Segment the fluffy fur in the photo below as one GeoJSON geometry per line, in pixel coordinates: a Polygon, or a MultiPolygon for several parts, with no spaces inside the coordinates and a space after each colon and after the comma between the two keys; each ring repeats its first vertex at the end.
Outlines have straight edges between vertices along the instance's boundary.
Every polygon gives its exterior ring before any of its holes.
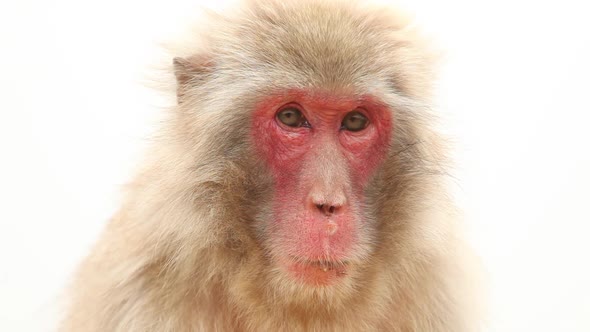
{"type": "Polygon", "coordinates": [[[94,250],[81,266],[73,284],[70,307],[60,330],[64,331],[369,331],[476,331],[476,303],[468,268],[466,249],[457,235],[454,209],[445,192],[445,160],[441,140],[431,127],[430,101],[432,56],[405,18],[386,8],[373,9],[351,1],[248,1],[236,14],[215,17],[216,25],[194,39],[202,49],[176,62],[179,104],[171,112],[142,171],[129,186],[122,208],[112,219],[94,250]],[[268,245],[261,232],[267,222],[270,180],[254,151],[249,132],[253,107],[262,96],[287,89],[312,89],[373,95],[393,110],[394,132],[388,157],[372,180],[367,194],[367,217],[374,227],[366,260],[356,266],[354,276],[335,286],[313,288],[282,279],[268,259],[268,245]]]}

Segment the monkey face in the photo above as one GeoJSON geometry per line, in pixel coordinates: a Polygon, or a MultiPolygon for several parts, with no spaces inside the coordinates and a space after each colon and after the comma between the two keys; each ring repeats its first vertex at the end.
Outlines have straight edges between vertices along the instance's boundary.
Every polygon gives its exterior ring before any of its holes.
{"type": "Polygon", "coordinates": [[[268,98],[259,104],[253,117],[252,136],[257,153],[264,161],[273,179],[274,193],[271,205],[271,215],[266,228],[272,255],[280,269],[294,279],[310,285],[330,285],[347,276],[350,267],[368,255],[373,234],[365,217],[365,191],[372,176],[386,156],[392,131],[392,117],[389,109],[368,96],[356,97],[352,95],[300,90],[287,92],[279,96],[268,98]]]}

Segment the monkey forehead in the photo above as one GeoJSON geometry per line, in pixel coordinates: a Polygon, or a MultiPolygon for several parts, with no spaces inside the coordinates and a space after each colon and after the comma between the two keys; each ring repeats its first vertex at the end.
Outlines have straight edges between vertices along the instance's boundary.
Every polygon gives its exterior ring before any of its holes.
{"type": "MultiPolygon", "coordinates": [[[[370,7],[355,1],[304,0],[300,1],[250,1],[246,10],[235,17],[227,17],[217,32],[210,33],[211,46],[222,68],[250,68],[247,79],[268,82],[277,85],[299,88],[309,87],[360,89],[379,86],[388,87],[401,92],[424,91],[424,86],[415,89],[416,85],[423,84],[426,80],[421,78],[429,64],[422,45],[417,40],[415,32],[410,29],[406,18],[387,9],[370,7]]],[[[235,78],[242,75],[234,71],[235,78]]]]}

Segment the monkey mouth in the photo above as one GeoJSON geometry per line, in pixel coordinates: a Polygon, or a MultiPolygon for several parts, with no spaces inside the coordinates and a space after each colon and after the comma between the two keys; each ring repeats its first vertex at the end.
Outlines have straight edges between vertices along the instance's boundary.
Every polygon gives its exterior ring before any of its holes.
{"type": "Polygon", "coordinates": [[[316,286],[325,286],[333,284],[347,275],[350,263],[345,260],[315,260],[296,258],[293,257],[291,262],[286,266],[291,275],[296,279],[303,282],[304,284],[316,286]]]}
{"type": "Polygon", "coordinates": [[[319,268],[323,270],[328,270],[340,267],[344,267],[350,264],[349,260],[343,259],[331,259],[329,258],[315,259],[300,257],[289,255],[290,263],[301,264],[319,268]]]}
{"type": "Polygon", "coordinates": [[[345,267],[349,264],[348,261],[339,261],[319,260],[306,260],[298,262],[300,263],[308,265],[308,266],[320,269],[325,272],[329,270],[332,270],[340,268],[345,267]]]}

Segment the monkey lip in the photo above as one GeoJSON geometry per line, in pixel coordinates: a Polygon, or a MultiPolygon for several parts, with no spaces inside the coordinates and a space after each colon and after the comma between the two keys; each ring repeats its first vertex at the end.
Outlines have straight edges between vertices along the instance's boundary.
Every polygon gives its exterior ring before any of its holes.
{"type": "Polygon", "coordinates": [[[298,259],[289,263],[287,268],[292,275],[298,280],[308,285],[321,286],[325,286],[330,285],[345,277],[349,267],[349,261],[312,260],[298,259]]]}

